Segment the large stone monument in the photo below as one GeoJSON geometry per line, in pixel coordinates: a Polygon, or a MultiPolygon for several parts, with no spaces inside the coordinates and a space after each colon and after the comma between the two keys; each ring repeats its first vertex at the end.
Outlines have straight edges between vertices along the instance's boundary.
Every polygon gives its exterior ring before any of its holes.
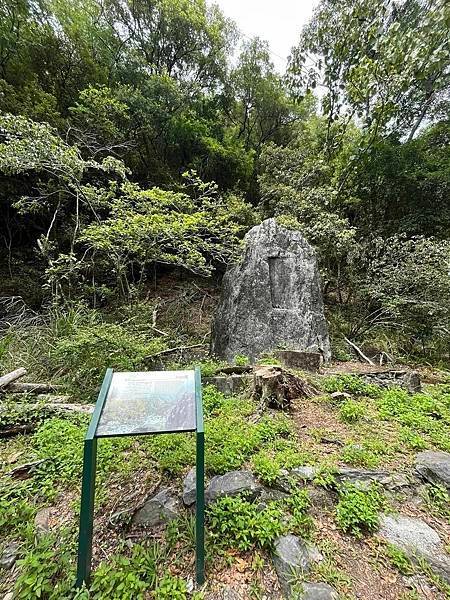
{"type": "Polygon", "coordinates": [[[250,230],[245,237],[245,251],[241,262],[228,269],[223,279],[221,298],[213,325],[211,349],[213,355],[232,361],[236,355],[246,355],[253,362],[263,353],[281,349],[320,352],[326,362],[330,357],[330,347],[321,291],[321,284],[314,250],[299,232],[287,229],[277,224],[276,219],[268,219],[250,230]]]}

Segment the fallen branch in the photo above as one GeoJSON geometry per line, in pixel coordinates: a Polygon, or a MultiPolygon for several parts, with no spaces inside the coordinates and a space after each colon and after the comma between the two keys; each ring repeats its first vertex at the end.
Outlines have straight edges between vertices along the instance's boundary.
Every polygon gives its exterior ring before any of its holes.
{"type": "Polygon", "coordinates": [[[38,394],[36,399],[42,402],[54,404],[70,404],[71,398],[71,396],[67,395],[62,395],[42,394],[38,394]]]}
{"type": "Polygon", "coordinates": [[[0,389],[8,385],[23,376],[27,374],[27,370],[25,368],[21,367],[1,377],[0,378],[0,389]]]}
{"type": "Polygon", "coordinates": [[[12,437],[16,435],[28,433],[32,432],[36,429],[37,423],[30,423],[26,424],[13,426],[5,429],[0,429],[0,438],[7,438],[12,437]]]}
{"type": "Polygon", "coordinates": [[[374,362],[364,354],[360,348],[354,343],[350,341],[347,337],[344,336],[345,341],[354,349],[361,358],[367,362],[372,366],[376,366],[374,362]]]}
{"type": "Polygon", "coordinates": [[[43,383],[12,383],[8,385],[6,391],[16,393],[23,393],[40,394],[56,392],[61,389],[62,386],[55,385],[43,383]]]}

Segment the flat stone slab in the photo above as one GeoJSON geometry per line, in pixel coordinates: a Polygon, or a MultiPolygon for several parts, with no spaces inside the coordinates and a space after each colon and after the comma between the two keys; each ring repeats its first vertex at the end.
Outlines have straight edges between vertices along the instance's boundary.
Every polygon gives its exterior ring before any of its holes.
{"type": "Polygon", "coordinates": [[[443,485],[450,490],[450,453],[436,451],[425,451],[418,454],[416,457],[415,465],[416,471],[422,478],[431,483],[443,485]]]}
{"type": "Polygon", "coordinates": [[[386,541],[403,551],[414,563],[419,559],[423,559],[429,563],[432,570],[446,581],[450,583],[450,555],[446,553],[444,545],[438,533],[422,520],[400,515],[396,516],[390,515],[382,515],[380,519],[380,525],[379,536],[386,541]]]}
{"type": "Polygon", "coordinates": [[[320,368],[323,362],[323,355],[319,352],[312,352],[289,350],[284,350],[282,351],[278,351],[274,354],[281,362],[285,366],[289,368],[298,369],[313,372],[317,372],[320,368]]]}
{"type": "Polygon", "coordinates": [[[212,478],[210,483],[205,492],[205,498],[206,502],[211,502],[225,496],[234,496],[243,493],[248,493],[251,497],[256,497],[263,491],[263,487],[251,472],[243,471],[231,471],[221,476],[216,476],[212,478]]]}
{"type": "Polygon", "coordinates": [[[295,577],[308,572],[313,564],[322,561],[323,557],[315,546],[300,539],[299,537],[290,534],[277,538],[274,545],[273,562],[283,593],[287,598],[291,598],[295,577]]]}
{"type": "Polygon", "coordinates": [[[180,500],[173,495],[171,490],[168,488],[160,491],[154,496],[146,501],[142,507],[133,515],[132,522],[135,525],[150,526],[159,526],[177,518],[180,513],[180,500]]]}

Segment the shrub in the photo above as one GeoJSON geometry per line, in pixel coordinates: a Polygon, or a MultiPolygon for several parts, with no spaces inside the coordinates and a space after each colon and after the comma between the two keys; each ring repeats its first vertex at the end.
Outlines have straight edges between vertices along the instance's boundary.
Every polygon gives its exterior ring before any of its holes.
{"type": "Polygon", "coordinates": [[[384,505],[384,500],[378,486],[374,484],[367,489],[363,489],[354,484],[346,484],[339,490],[340,497],[336,509],[336,520],[340,528],[344,531],[359,537],[366,531],[371,532],[377,529],[379,521],[379,511],[384,505]]]}
{"type": "Polygon", "coordinates": [[[218,500],[208,508],[209,529],[213,542],[220,546],[246,551],[254,547],[270,547],[274,540],[285,531],[286,526],[283,520],[283,511],[274,503],[270,503],[262,509],[257,505],[242,497],[225,497],[218,500]]]}
{"type": "Polygon", "coordinates": [[[30,492],[29,486],[26,482],[13,486],[8,486],[2,485],[0,488],[0,533],[2,537],[13,532],[15,536],[29,538],[33,532],[33,520],[36,512],[36,508],[30,501],[25,498],[25,495],[30,492]]]}
{"type": "Polygon", "coordinates": [[[362,377],[353,375],[343,374],[341,375],[336,375],[324,378],[321,384],[323,390],[328,393],[339,392],[345,392],[351,394],[376,398],[380,395],[381,389],[379,386],[365,382],[362,377]]]}
{"type": "Polygon", "coordinates": [[[113,600],[143,600],[145,596],[145,591],[154,588],[156,583],[156,563],[158,554],[155,546],[146,547],[142,545],[135,544],[130,557],[119,554],[114,555],[106,562],[101,563],[94,573],[89,597],[95,600],[106,598],[113,600]]]}
{"type": "Polygon", "coordinates": [[[298,488],[293,490],[286,500],[286,503],[292,516],[291,525],[291,529],[296,533],[305,538],[310,536],[313,530],[313,526],[314,526],[312,518],[307,514],[310,507],[311,503],[308,491],[305,489],[300,489],[298,488]]]}
{"type": "Polygon", "coordinates": [[[341,458],[344,462],[353,466],[359,466],[369,468],[376,467],[379,463],[379,458],[371,451],[361,446],[354,444],[349,444],[343,448],[341,454],[341,458]]]}
{"type": "MultiPolygon", "coordinates": [[[[83,416],[71,421],[55,418],[47,421],[40,426],[33,437],[33,444],[35,452],[38,458],[47,460],[39,466],[34,474],[34,481],[39,487],[40,493],[44,493],[50,498],[56,494],[55,482],[62,483],[69,483],[74,482],[80,478],[82,470],[83,458],[83,444],[86,428],[87,418],[83,416]]],[[[111,471],[116,470],[129,464],[125,456],[121,455],[121,451],[130,448],[133,443],[132,438],[116,438],[101,440],[98,445],[97,460],[99,478],[103,477],[111,471]]]]}
{"type": "Polygon", "coordinates": [[[353,400],[349,399],[342,403],[339,409],[340,420],[347,423],[354,423],[361,419],[366,412],[366,408],[361,402],[357,402],[353,400]]]}
{"type": "Polygon", "coordinates": [[[401,435],[404,436],[405,441],[413,447],[417,444],[417,450],[424,446],[428,440],[442,450],[450,451],[450,396],[442,392],[434,396],[422,393],[412,395],[401,389],[384,390],[376,402],[381,418],[398,422],[403,426],[401,435]]]}
{"type": "Polygon", "coordinates": [[[423,491],[423,498],[425,503],[431,512],[437,516],[444,517],[450,524],[450,495],[446,488],[442,485],[436,484],[429,484],[431,485],[426,485],[423,491]]]}
{"type": "Polygon", "coordinates": [[[187,589],[186,582],[182,579],[180,577],[174,576],[167,572],[160,580],[155,592],[155,598],[158,600],[185,600],[187,597],[187,589]]]}
{"type": "Polygon", "coordinates": [[[271,453],[266,450],[262,450],[252,458],[252,464],[253,470],[262,482],[271,485],[277,480],[280,475],[281,468],[278,462],[271,453]]]}
{"type": "Polygon", "coordinates": [[[38,541],[35,546],[18,564],[20,568],[20,573],[14,588],[16,600],[30,600],[30,598],[42,598],[48,600],[59,600],[65,597],[72,587],[75,575],[70,561],[71,555],[69,551],[62,551],[63,545],[56,549],[54,537],[47,536],[38,541]]]}

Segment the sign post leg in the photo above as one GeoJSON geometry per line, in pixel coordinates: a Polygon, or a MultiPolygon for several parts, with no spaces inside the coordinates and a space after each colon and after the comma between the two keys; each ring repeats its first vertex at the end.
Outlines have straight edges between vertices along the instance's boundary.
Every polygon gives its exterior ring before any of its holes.
{"type": "Polygon", "coordinates": [[[205,558],[204,539],[204,451],[204,432],[196,432],[196,580],[198,585],[202,585],[205,580],[205,573],[204,562],[205,558]]]}
{"type": "Polygon", "coordinates": [[[96,464],[97,452],[97,438],[85,439],[84,446],[83,473],[82,482],[81,505],[80,515],[79,536],[77,578],[76,586],[81,588],[84,582],[89,585],[90,580],[92,549],[93,525],[95,490],[96,464]]]}

